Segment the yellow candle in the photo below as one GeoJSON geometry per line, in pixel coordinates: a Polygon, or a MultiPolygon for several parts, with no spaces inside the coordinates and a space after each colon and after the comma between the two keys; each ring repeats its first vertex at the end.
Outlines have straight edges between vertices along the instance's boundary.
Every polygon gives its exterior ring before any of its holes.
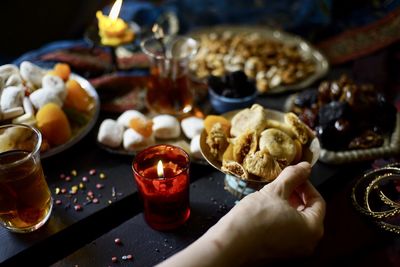
{"type": "Polygon", "coordinates": [[[99,34],[101,38],[101,42],[103,45],[116,46],[132,41],[134,37],[133,31],[128,27],[127,23],[120,18],[118,18],[119,13],[122,5],[122,0],[116,0],[110,12],[109,16],[104,15],[101,11],[97,11],[96,15],[98,22],[99,34]]]}

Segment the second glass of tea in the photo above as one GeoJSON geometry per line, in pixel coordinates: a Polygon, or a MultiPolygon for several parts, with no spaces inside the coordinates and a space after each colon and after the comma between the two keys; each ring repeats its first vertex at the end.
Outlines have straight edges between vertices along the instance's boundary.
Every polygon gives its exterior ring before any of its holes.
{"type": "Polygon", "coordinates": [[[14,232],[24,233],[33,231],[44,225],[50,216],[52,208],[52,199],[50,190],[44,176],[40,160],[40,149],[42,140],[41,133],[37,129],[26,125],[10,124],[8,125],[0,126],[0,223],[6,228],[14,232]]]}
{"type": "Polygon", "coordinates": [[[194,97],[194,93],[190,85],[188,74],[189,68],[188,68],[190,59],[197,53],[200,44],[195,40],[191,38],[182,36],[168,36],[162,38],[150,37],[141,41],[141,48],[150,60],[150,76],[146,96],[146,104],[150,111],[157,113],[178,116],[183,115],[191,111],[193,107],[194,97]]]}

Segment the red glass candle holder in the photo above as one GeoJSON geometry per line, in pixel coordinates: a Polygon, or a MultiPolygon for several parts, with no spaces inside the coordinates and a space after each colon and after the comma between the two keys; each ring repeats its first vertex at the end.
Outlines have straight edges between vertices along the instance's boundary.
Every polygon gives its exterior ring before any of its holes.
{"type": "Polygon", "coordinates": [[[144,217],[148,224],[153,228],[161,231],[174,229],[182,225],[190,217],[189,194],[189,170],[190,160],[188,154],[179,147],[163,144],[150,147],[137,154],[132,165],[135,180],[144,205],[144,217]]]}

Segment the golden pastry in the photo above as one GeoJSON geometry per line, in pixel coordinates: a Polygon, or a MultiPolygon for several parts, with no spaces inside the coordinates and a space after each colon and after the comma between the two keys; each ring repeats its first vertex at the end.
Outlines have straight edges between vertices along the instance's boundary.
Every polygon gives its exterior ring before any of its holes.
{"type": "Polygon", "coordinates": [[[264,181],[272,181],[281,173],[282,169],[280,165],[273,156],[271,156],[267,150],[261,150],[250,154],[245,157],[243,164],[244,169],[249,173],[255,175],[259,177],[264,181]]]}
{"type": "Polygon", "coordinates": [[[221,160],[224,152],[225,151],[229,144],[228,142],[228,138],[224,129],[221,123],[216,123],[211,127],[210,131],[207,136],[206,142],[210,149],[210,152],[216,159],[221,160]]]}
{"type": "Polygon", "coordinates": [[[258,139],[257,134],[253,131],[246,131],[236,138],[233,142],[233,151],[232,155],[234,160],[239,163],[242,163],[247,154],[252,153],[254,153],[257,149],[258,143],[258,139]]]}
{"type": "Polygon", "coordinates": [[[232,118],[231,123],[231,128],[230,132],[233,137],[239,136],[241,134],[249,130],[259,133],[266,128],[267,119],[267,115],[265,110],[262,106],[258,104],[254,104],[251,108],[247,108],[239,112],[232,118]]]}
{"type": "Polygon", "coordinates": [[[295,113],[289,112],[284,115],[285,122],[289,125],[295,134],[296,136],[302,144],[306,144],[309,140],[309,136],[313,135],[312,134],[308,127],[294,114],[295,113]]]}
{"type": "Polygon", "coordinates": [[[278,129],[274,128],[270,128],[262,132],[260,137],[259,144],[260,150],[268,150],[269,154],[281,162],[284,161],[288,164],[284,165],[287,165],[291,163],[295,157],[297,152],[295,143],[291,137],[284,132],[278,129]]]}
{"type": "Polygon", "coordinates": [[[222,171],[227,172],[236,176],[244,179],[248,179],[249,177],[249,175],[242,165],[235,161],[223,161],[223,163],[221,169],[222,171]]]}

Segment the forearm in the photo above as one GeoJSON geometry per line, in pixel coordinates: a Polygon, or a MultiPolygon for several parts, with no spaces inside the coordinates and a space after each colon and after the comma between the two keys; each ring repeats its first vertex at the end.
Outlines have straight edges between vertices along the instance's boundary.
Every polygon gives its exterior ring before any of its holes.
{"type": "Polygon", "coordinates": [[[170,266],[177,267],[183,266],[188,267],[195,267],[200,266],[204,267],[209,266],[217,266],[221,267],[230,266],[238,266],[242,263],[238,257],[238,253],[234,250],[238,250],[231,244],[234,244],[233,237],[229,231],[229,222],[221,220],[201,237],[189,246],[158,265],[158,267],[166,267],[170,266]]]}

